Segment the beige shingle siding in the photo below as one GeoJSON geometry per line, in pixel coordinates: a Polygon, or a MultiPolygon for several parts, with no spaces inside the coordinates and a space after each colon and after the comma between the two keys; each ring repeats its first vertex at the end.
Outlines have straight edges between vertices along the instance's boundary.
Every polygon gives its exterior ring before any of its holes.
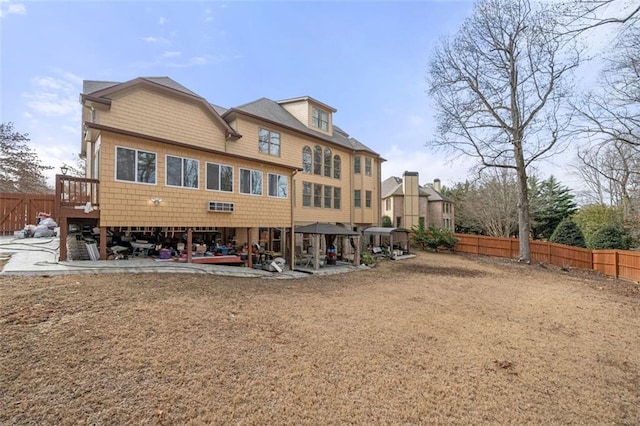
{"type": "Polygon", "coordinates": [[[291,227],[290,198],[276,198],[268,196],[267,173],[290,175],[289,170],[256,162],[235,159],[219,155],[207,154],[186,148],[174,147],[126,136],[112,134],[105,132],[102,137],[101,162],[101,226],[203,226],[236,227],[266,226],[273,227],[291,227]],[[138,149],[157,153],[157,172],[155,185],[115,181],[115,150],[116,146],[138,149]],[[165,185],[165,159],[167,154],[190,158],[199,159],[199,189],[169,187],[165,185]],[[229,193],[206,190],[205,163],[209,161],[234,166],[234,193],[229,193]],[[256,196],[239,194],[239,167],[263,171],[263,196],[256,196]],[[235,211],[231,213],[207,212],[207,201],[235,202],[235,211]],[[160,197],[162,201],[159,206],[154,206],[151,197],[160,197]]]}
{"type": "Polygon", "coordinates": [[[112,99],[111,110],[104,112],[100,112],[100,124],[134,132],[217,150],[224,150],[225,144],[225,136],[222,126],[212,119],[212,112],[207,110],[202,103],[191,102],[183,99],[178,100],[164,93],[143,88],[120,93],[112,99]]]}

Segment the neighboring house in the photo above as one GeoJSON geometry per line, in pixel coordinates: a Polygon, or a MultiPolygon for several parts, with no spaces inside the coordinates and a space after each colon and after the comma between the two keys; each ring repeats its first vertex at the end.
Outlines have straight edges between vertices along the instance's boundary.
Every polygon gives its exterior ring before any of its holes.
{"type": "Polygon", "coordinates": [[[400,227],[408,229],[420,224],[453,231],[455,227],[454,216],[454,203],[440,192],[441,188],[439,179],[434,179],[434,183],[420,186],[418,173],[406,171],[402,178],[390,177],[382,182],[382,205],[381,214],[390,218],[394,227],[400,227]]]}
{"type": "MultiPolygon", "coordinates": [[[[246,243],[258,242],[264,247],[292,258],[295,226],[316,222],[327,222],[342,225],[355,230],[380,223],[380,171],[383,158],[333,124],[335,109],[310,97],[274,101],[264,98],[233,108],[219,107],[167,77],[135,78],[126,82],[85,81],[81,96],[83,132],[81,154],[86,160],[86,179],[57,176],[58,199],[60,203],[61,238],[66,238],[67,224],[80,222],[99,229],[101,239],[100,256],[106,257],[106,233],[156,235],[175,238],[188,231],[197,239],[216,234],[216,241],[240,246],[246,243]]],[[[66,260],[66,247],[61,240],[61,258],[66,260]]]]}

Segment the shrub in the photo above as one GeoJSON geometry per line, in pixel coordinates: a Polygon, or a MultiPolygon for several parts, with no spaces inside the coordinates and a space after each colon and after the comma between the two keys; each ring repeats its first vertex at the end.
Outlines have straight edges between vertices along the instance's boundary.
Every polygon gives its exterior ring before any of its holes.
{"type": "Polygon", "coordinates": [[[454,247],[458,240],[450,230],[441,230],[434,227],[425,228],[423,224],[420,224],[412,227],[413,234],[412,235],[412,242],[420,247],[424,250],[429,249],[436,251],[440,247],[444,247],[450,249],[454,247]]]}
{"type": "Polygon", "coordinates": [[[563,244],[578,247],[586,248],[586,243],[582,232],[575,222],[570,218],[564,218],[555,229],[550,238],[549,241],[553,243],[563,244]]]}
{"type": "Polygon", "coordinates": [[[362,252],[360,256],[360,260],[361,264],[368,266],[372,266],[376,263],[376,259],[374,255],[370,253],[366,252],[362,252]]]}
{"type": "Polygon", "coordinates": [[[382,217],[382,227],[389,228],[393,227],[392,221],[390,217],[386,215],[382,217]]]}
{"type": "Polygon", "coordinates": [[[587,241],[587,246],[591,249],[613,249],[628,250],[632,245],[632,239],[626,230],[619,226],[609,225],[598,229],[590,235],[587,241]]]}

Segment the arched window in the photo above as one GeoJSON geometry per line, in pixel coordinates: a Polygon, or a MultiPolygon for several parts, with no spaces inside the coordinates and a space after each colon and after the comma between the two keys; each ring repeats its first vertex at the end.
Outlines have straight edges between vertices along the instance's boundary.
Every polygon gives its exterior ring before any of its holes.
{"type": "Polygon", "coordinates": [[[328,148],[325,148],[324,157],[324,176],[329,177],[331,177],[332,155],[332,151],[328,148]]]}
{"type": "Polygon", "coordinates": [[[311,173],[312,155],[311,148],[307,146],[305,146],[302,151],[302,155],[303,171],[305,173],[311,173]]]}
{"type": "Polygon", "coordinates": [[[316,145],[314,149],[313,168],[313,173],[317,175],[321,175],[322,173],[322,158],[323,160],[322,148],[318,145],[316,145]]]}
{"type": "Polygon", "coordinates": [[[341,159],[339,155],[335,155],[333,160],[334,164],[334,178],[339,179],[341,178],[341,159]]]}

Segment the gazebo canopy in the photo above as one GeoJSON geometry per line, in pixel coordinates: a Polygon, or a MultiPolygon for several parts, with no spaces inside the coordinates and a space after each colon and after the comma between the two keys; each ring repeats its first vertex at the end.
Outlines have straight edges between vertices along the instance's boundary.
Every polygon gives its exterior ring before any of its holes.
{"type": "Polygon", "coordinates": [[[301,226],[296,226],[294,232],[297,233],[310,234],[333,235],[360,235],[356,232],[338,225],[327,223],[321,223],[317,222],[312,224],[301,226]]]}
{"type": "Polygon", "coordinates": [[[363,232],[364,235],[371,235],[390,236],[394,234],[401,234],[408,235],[409,233],[408,229],[401,228],[379,227],[368,227],[363,232]]]}

